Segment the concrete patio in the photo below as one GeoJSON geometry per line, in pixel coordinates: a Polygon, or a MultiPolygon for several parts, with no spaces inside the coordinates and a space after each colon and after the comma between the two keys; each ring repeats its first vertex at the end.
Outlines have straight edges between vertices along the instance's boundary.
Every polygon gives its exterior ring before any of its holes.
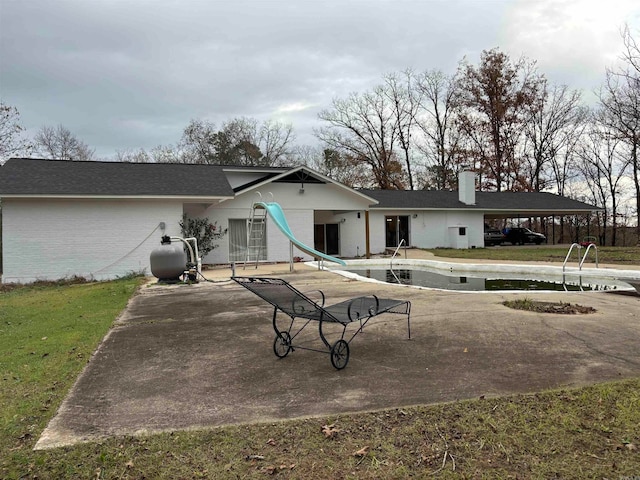
{"type": "Polygon", "coordinates": [[[607,293],[597,292],[539,294],[538,299],[576,303],[595,308],[597,313],[585,315],[543,314],[511,310],[501,304],[506,299],[528,297],[527,292],[475,294],[411,289],[353,281],[299,264],[291,274],[288,265],[263,265],[257,270],[238,271],[237,275],[279,276],[303,291],[323,289],[330,304],[367,293],[412,301],[412,340],[407,340],[406,322],[395,316],[379,316],[352,343],[349,365],[339,372],[332,367],[328,355],[298,349],[280,360],[273,353],[272,307],[229,279],[230,269],[207,273],[216,283],[174,286],[147,285],[135,296],[104,340],[35,448],[49,448],[118,435],[214,427],[232,424],[275,421],[301,417],[312,417],[534,391],[558,387],[570,387],[640,375],[640,297],[632,292],[607,293]]]}

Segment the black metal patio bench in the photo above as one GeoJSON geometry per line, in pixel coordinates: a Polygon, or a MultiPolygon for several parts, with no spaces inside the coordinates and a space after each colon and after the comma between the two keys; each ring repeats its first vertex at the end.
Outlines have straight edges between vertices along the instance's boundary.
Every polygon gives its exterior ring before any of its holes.
{"type": "Polygon", "coordinates": [[[330,306],[325,306],[325,294],[321,291],[316,291],[321,297],[319,303],[313,300],[306,294],[299,291],[285,280],[277,278],[249,277],[234,277],[233,280],[274,306],[273,325],[276,334],[273,346],[274,353],[278,358],[283,358],[296,348],[330,354],[331,363],[338,370],[345,368],[349,359],[349,344],[363,329],[372,318],[384,313],[406,315],[409,340],[411,338],[410,323],[410,313],[411,305],[409,301],[379,298],[375,295],[363,296],[344,301],[330,306]],[[294,340],[313,320],[318,322],[319,336],[326,349],[322,350],[299,344],[294,344],[294,340]],[[325,323],[342,325],[342,335],[333,344],[329,342],[323,329],[325,323]],[[278,328],[277,319],[278,310],[288,316],[290,320],[287,330],[278,328]],[[347,334],[347,327],[354,322],[360,322],[357,328],[350,338],[347,334]],[[296,318],[305,319],[305,323],[294,330],[294,322],[296,318]]]}

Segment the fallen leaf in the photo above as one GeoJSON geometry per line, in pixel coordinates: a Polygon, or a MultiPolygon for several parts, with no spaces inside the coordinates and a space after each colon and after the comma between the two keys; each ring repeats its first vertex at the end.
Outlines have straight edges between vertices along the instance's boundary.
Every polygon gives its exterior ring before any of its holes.
{"type": "Polygon", "coordinates": [[[325,437],[328,438],[333,438],[336,434],[340,432],[340,429],[336,428],[334,423],[329,425],[326,425],[322,426],[322,433],[324,433],[325,437]]]}
{"type": "Polygon", "coordinates": [[[134,465],[133,461],[129,461],[128,463],[127,461],[126,468],[129,469],[130,469],[134,467],[134,465]]]}
{"type": "Polygon", "coordinates": [[[276,443],[274,439],[272,438],[271,438],[265,443],[272,446],[276,446],[276,443]]]}
{"type": "Polygon", "coordinates": [[[626,443],[625,446],[628,450],[633,451],[637,450],[637,447],[632,443],[626,443]]]}
{"type": "Polygon", "coordinates": [[[264,456],[260,455],[250,454],[245,457],[246,460],[264,460],[264,456]]]}
{"type": "Polygon", "coordinates": [[[369,449],[369,446],[364,446],[353,454],[354,456],[358,457],[362,457],[366,455],[369,449]]]}
{"type": "Polygon", "coordinates": [[[468,349],[465,347],[463,351],[464,353],[468,353],[468,349]]]}

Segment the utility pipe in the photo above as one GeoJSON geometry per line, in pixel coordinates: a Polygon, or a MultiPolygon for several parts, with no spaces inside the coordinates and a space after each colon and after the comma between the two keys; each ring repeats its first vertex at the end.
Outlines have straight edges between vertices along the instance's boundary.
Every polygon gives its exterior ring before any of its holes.
{"type": "Polygon", "coordinates": [[[174,240],[183,242],[187,247],[190,255],[190,259],[192,264],[196,264],[198,273],[201,274],[202,259],[199,257],[199,253],[197,243],[197,239],[194,237],[184,238],[175,236],[171,236],[170,240],[174,240]],[[194,253],[194,249],[189,242],[191,239],[194,243],[195,249],[195,255],[194,253]]]}

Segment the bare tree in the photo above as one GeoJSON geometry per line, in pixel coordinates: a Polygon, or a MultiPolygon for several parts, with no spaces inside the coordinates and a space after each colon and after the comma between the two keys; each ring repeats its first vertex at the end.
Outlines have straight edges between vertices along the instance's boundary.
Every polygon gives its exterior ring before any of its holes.
{"type": "Polygon", "coordinates": [[[578,176],[577,163],[579,159],[578,151],[581,147],[582,135],[589,124],[585,121],[579,129],[569,131],[563,146],[551,159],[551,166],[554,186],[558,194],[565,196],[567,193],[567,185],[578,176]]]}
{"type": "Polygon", "coordinates": [[[310,157],[307,166],[343,184],[352,188],[372,188],[371,177],[368,172],[358,166],[357,160],[345,153],[331,149],[324,149],[314,148],[314,153],[310,157]]]}
{"type": "Polygon", "coordinates": [[[216,135],[217,133],[215,124],[206,120],[198,119],[192,119],[183,131],[182,137],[179,143],[179,146],[183,153],[179,160],[183,163],[205,164],[217,163],[216,135]]]}
{"type": "Polygon", "coordinates": [[[386,88],[383,89],[391,104],[392,109],[397,130],[397,141],[404,157],[404,161],[410,190],[414,189],[413,161],[412,157],[414,132],[417,112],[420,104],[420,98],[421,90],[414,88],[413,81],[414,73],[408,69],[403,72],[402,77],[394,73],[385,75],[384,79],[386,88]]]}
{"type": "MultiPolygon", "coordinates": [[[[580,135],[584,126],[588,110],[581,106],[581,93],[576,90],[570,90],[567,85],[554,85],[550,87],[545,80],[541,93],[535,100],[536,104],[531,116],[525,127],[525,140],[523,144],[523,168],[521,174],[522,178],[521,182],[526,190],[542,191],[554,182],[554,172],[557,187],[559,181],[565,181],[558,178],[561,169],[554,168],[560,166],[559,158],[567,159],[567,153],[580,135]]],[[[569,166],[563,163],[563,167],[569,166]]]]}
{"type": "Polygon", "coordinates": [[[128,163],[149,163],[152,161],[151,157],[147,151],[142,148],[136,150],[117,150],[115,154],[115,161],[119,162],[128,163]]]}
{"type": "Polygon", "coordinates": [[[419,92],[419,104],[416,114],[416,125],[422,136],[422,141],[418,147],[425,157],[427,164],[427,174],[430,179],[425,186],[433,186],[439,189],[453,188],[457,183],[457,169],[459,156],[460,132],[455,126],[455,108],[454,104],[455,92],[455,78],[436,70],[426,71],[418,76],[415,87],[419,92]]]}
{"type": "Polygon", "coordinates": [[[295,136],[292,125],[272,120],[268,120],[259,125],[256,119],[245,117],[238,117],[225,122],[220,130],[216,129],[215,125],[209,121],[196,119],[192,120],[185,129],[177,151],[172,155],[163,154],[163,158],[171,159],[180,156],[180,160],[186,163],[200,163],[224,165],[253,165],[274,166],[285,162],[295,136]]]}
{"type": "Polygon", "coordinates": [[[45,158],[61,160],[88,161],[94,159],[95,151],[89,148],[89,146],[80,140],[65,127],[59,124],[57,127],[43,126],[37,133],[34,138],[36,151],[45,158]]]}
{"type": "Polygon", "coordinates": [[[382,189],[404,189],[402,166],[395,157],[394,149],[399,133],[392,102],[384,86],[380,86],[362,94],[352,93],[345,99],[333,99],[332,108],[319,112],[319,118],[330,125],[316,130],[316,134],[329,148],[354,159],[357,164],[369,167],[376,186],[382,189]]]}
{"type": "Polygon", "coordinates": [[[621,35],[623,39],[624,46],[623,59],[627,64],[628,68],[627,72],[636,80],[640,74],[640,47],[632,34],[628,25],[625,25],[622,30],[621,35]]]}
{"type": "Polygon", "coordinates": [[[15,155],[28,155],[31,149],[31,145],[27,141],[22,135],[23,129],[20,122],[20,115],[17,108],[0,102],[0,164],[15,155]]]}
{"type": "Polygon", "coordinates": [[[119,162],[138,163],[184,163],[182,154],[171,145],[163,146],[164,145],[159,145],[148,151],[142,148],[135,150],[116,151],[115,160],[119,162]]]}
{"type": "Polygon", "coordinates": [[[602,219],[600,235],[600,242],[604,245],[606,241],[606,231],[609,218],[611,219],[612,231],[611,245],[616,245],[616,237],[618,209],[623,186],[622,182],[626,175],[626,171],[630,163],[628,156],[622,151],[623,145],[612,130],[605,124],[599,122],[603,115],[602,110],[594,113],[594,121],[591,129],[583,139],[579,152],[581,160],[579,167],[596,204],[605,209],[602,219]]]}
{"type": "Polygon", "coordinates": [[[624,47],[622,58],[624,66],[616,70],[607,69],[605,82],[599,93],[599,101],[602,112],[601,120],[613,131],[617,138],[627,144],[635,191],[636,217],[636,232],[640,239],[640,50],[627,25],[622,32],[624,47]]]}
{"type": "Polygon", "coordinates": [[[258,144],[264,154],[262,163],[269,166],[277,166],[286,163],[288,154],[289,154],[295,137],[292,124],[271,120],[267,120],[261,125],[259,133],[258,144]]]}
{"type": "Polygon", "coordinates": [[[459,68],[456,103],[460,110],[458,118],[459,126],[470,139],[474,153],[484,170],[488,185],[498,191],[516,186],[516,176],[520,166],[516,151],[521,135],[535,105],[535,101],[541,89],[542,77],[536,72],[535,63],[523,58],[514,63],[508,56],[497,49],[483,51],[478,68],[463,60],[459,68]]]}

